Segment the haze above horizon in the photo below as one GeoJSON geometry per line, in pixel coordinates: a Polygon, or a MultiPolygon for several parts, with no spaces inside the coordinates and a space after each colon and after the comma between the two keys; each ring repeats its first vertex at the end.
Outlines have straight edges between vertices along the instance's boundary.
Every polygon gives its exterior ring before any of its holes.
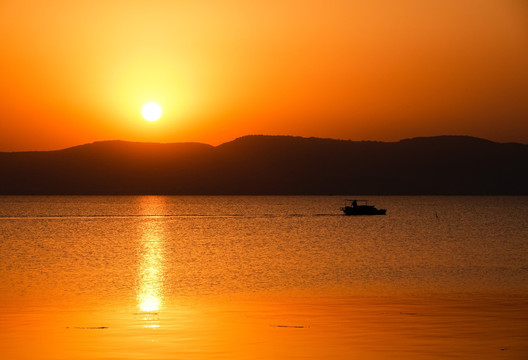
{"type": "Polygon", "coordinates": [[[217,145],[247,134],[289,134],[301,136],[357,140],[395,141],[406,138],[447,134],[476,136],[494,141],[528,143],[528,5],[522,0],[483,0],[405,1],[367,0],[301,3],[294,1],[168,1],[118,0],[110,2],[53,0],[44,2],[33,0],[9,0],[0,2],[0,74],[1,120],[0,151],[52,150],[108,139],[148,142],[198,142],[217,145]],[[158,103],[164,109],[161,119],[151,123],[142,118],[141,107],[148,102],[158,103]]]}

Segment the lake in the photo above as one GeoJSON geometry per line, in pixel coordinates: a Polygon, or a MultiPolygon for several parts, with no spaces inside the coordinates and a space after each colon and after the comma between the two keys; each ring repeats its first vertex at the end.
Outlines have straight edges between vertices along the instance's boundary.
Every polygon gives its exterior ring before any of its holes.
{"type": "Polygon", "coordinates": [[[333,196],[135,196],[7,196],[0,199],[0,359],[446,359],[528,359],[528,197],[367,197],[372,204],[387,209],[387,216],[344,216],[339,212],[345,198],[333,196]]]}

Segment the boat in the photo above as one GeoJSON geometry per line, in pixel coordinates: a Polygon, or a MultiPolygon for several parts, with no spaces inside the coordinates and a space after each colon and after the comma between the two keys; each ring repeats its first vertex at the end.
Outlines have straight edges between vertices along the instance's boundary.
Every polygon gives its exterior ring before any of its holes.
{"type": "Polygon", "coordinates": [[[385,215],[387,210],[385,209],[377,209],[374,205],[369,205],[367,200],[349,199],[345,199],[345,206],[341,208],[345,215],[385,215]]]}

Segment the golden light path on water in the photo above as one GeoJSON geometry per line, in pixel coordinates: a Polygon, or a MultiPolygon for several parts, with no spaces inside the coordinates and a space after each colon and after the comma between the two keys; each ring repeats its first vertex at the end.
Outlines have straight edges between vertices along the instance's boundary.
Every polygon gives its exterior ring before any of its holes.
{"type": "MultiPolygon", "coordinates": [[[[138,278],[139,278],[139,286],[137,296],[137,306],[142,318],[145,322],[145,327],[154,328],[159,327],[158,311],[162,308],[163,290],[164,286],[163,282],[164,274],[164,248],[165,242],[162,229],[163,224],[157,218],[147,218],[142,226],[141,246],[142,250],[141,254],[138,278]]],[[[142,212],[146,215],[160,214],[164,207],[164,198],[160,197],[148,198],[140,204],[144,208],[142,212]]]]}

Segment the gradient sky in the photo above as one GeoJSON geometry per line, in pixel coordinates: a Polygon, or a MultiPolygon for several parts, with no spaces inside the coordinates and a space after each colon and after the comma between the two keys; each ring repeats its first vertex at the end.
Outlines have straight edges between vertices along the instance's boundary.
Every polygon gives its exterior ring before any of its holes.
{"type": "Polygon", "coordinates": [[[528,2],[524,0],[339,0],[327,1],[255,0],[249,1],[219,0],[141,1],[137,0],[73,1],[0,0],[0,151],[57,149],[93,141],[114,139],[161,142],[199,141],[215,145],[248,134],[286,134],[360,140],[393,141],[408,137],[447,134],[466,134],[501,141],[528,142],[528,2]],[[141,106],[148,101],[158,102],[165,110],[161,119],[151,123],[141,119],[141,106]]]}

